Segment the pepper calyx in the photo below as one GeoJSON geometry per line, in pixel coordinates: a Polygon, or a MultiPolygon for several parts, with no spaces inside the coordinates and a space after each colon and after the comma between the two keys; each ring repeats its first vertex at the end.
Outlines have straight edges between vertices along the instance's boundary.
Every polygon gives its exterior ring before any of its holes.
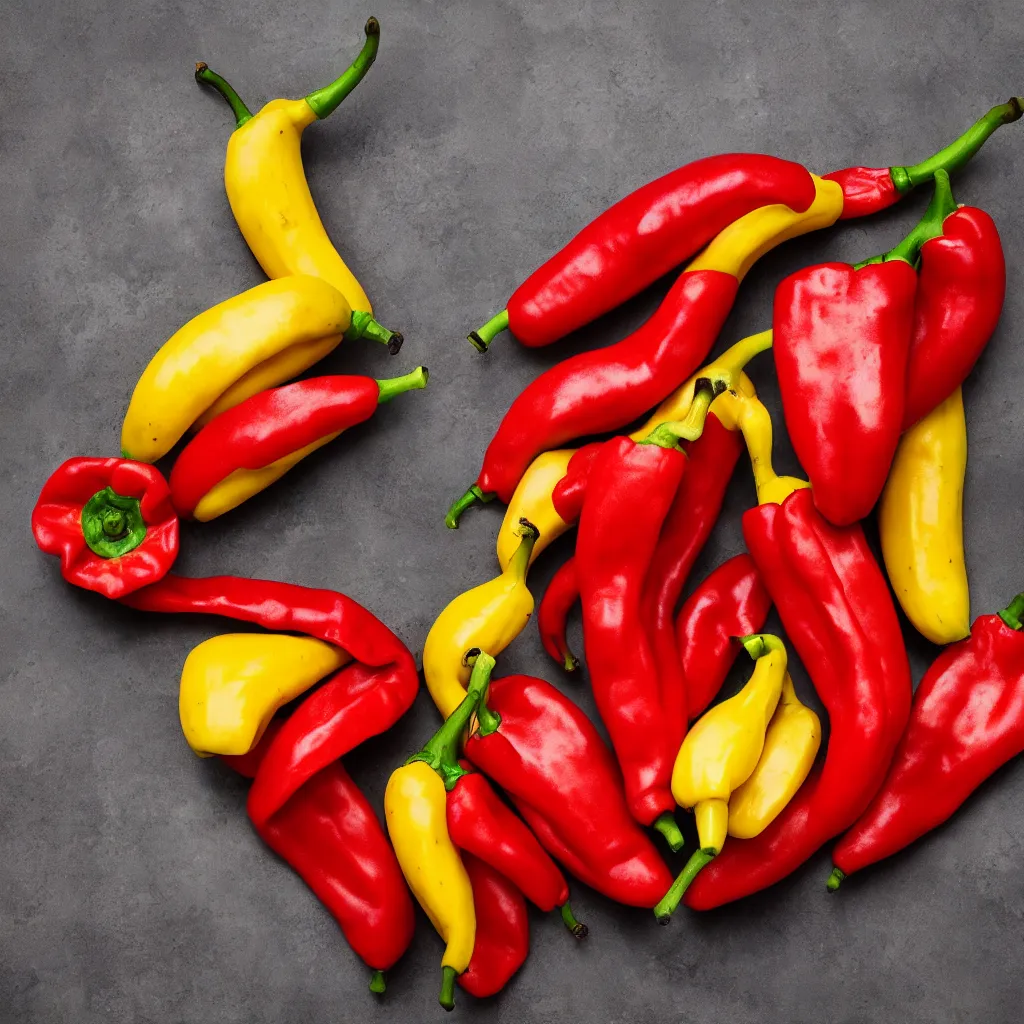
{"type": "Polygon", "coordinates": [[[1024,626],[1024,592],[1016,596],[1007,607],[999,611],[998,615],[1009,628],[1020,632],[1024,626]]]}
{"type": "Polygon", "coordinates": [[[141,512],[139,499],[118,494],[109,485],[93,495],[82,509],[81,518],[82,534],[89,548],[102,558],[115,558],[127,553],[140,545],[146,537],[147,528],[141,512]]]}

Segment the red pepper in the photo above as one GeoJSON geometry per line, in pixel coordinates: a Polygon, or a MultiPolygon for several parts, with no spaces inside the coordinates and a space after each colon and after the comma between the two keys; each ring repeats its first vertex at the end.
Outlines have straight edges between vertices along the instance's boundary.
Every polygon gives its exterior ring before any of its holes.
{"type": "Polygon", "coordinates": [[[207,520],[226,512],[275,480],[299,460],[291,457],[308,454],[341,432],[370,418],[378,407],[403,391],[426,386],[428,374],[423,366],[407,375],[383,381],[363,376],[331,376],[308,379],[260,392],[216,417],[195,436],[178,457],[169,480],[175,506],[182,515],[207,520]],[[197,511],[197,507],[213,489],[237,472],[263,470],[287,458],[289,463],[278,472],[236,494],[216,501],[213,508],[197,511]]]}
{"type": "Polygon", "coordinates": [[[548,585],[537,609],[537,621],[543,648],[567,673],[579,669],[579,661],[569,648],[566,632],[568,614],[580,596],[575,556],[570,556],[556,571],[548,585]]]}
{"type": "Polygon", "coordinates": [[[961,136],[948,146],[919,164],[886,168],[854,167],[824,175],[826,179],[836,181],[843,188],[844,204],[841,219],[855,218],[879,212],[894,204],[914,188],[933,179],[935,172],[941,168],[950,174],[965,165],[999,126],[1015,121],[1022,116],[1021,99],[1011,98],[1008,102],[994,107],[961,136]]]}
{"type": "Polygon", "coordinates": [[[466,991],[479,998],[492,996],[501,990],[525,961],[529,951],[529,922],[526,904],[522,894],[510,880],[486,863],[463,850],[461,856],[472,886],[476,925],[473,953],[467,969],[457,977],[458,984],[466,991]]]}
{"type": "Polygon", "coordinates": [[[179,548],[179,526],[166,481],[154,466],[118,458],[77,458],[69,459],[53,473],[44,485],[32,514],[32,530],[37,544],[44,552],[60,556],[62,576],[67,582],[115,599],[160,580],[171,569],[179,548]]]}
{"type": "Polygon", "coordinates": [[[969,637],[944,649],[928,670],[915,693],[909,725],[903,735],[884,784],[864,814],[833,850],[834,869],[828,887],[835,890],[845,876],[898,852],[949,818],[984,780],[1012,758],[1024,752],[1024,635],[1021,631],[1024,602],[1023,593],[999,614],[981,616],[975,621],[969,637]]]}
{"type": "Polygon", "coordinates": [[[552,506],[565,523],[574,523],[579,517],[585,495],[587,482],[591,467],[603,447],[603,442],[594,442],[578,448],[569,461],[565,474],[552,490],[552,506]]]}
{"type": "Polygon", "coordinates": [[[552,343],[626,301],[689,258],[726,227],[758,207],[781,204],[801,213],[810,206],[816,193],[812,177],[801,165],[773,157],[753,154],[725,154],[697,160],[644,185],[603,212],[516,289],[504,310],[468,338],[481,351],[485,351],[496,334],[508,327],[522,344],[535,348],[552,343]]]}
{"type": "Polygon", "coordinates": [[[675,622],[676,638],[686,690],[688,716],[692,722],[705,710],[718,693],[740,649],[734,638],[760,633],[772,604],[754,560],[745,553],[730,558],[706,577],[684,604],[675,622]]]}
{"type": "Polygon", "coordinates": [[[650,840],[632,819],[622,790],[622,780],[613,756],[592,723],[580,709],[546,681],[528,676],[512,676],[492,681],[486,707],[481,710],[480,727],[465,743],[466,758],[506,792],[543,847],[567,870],[588,885],[617,902],[640,907],[653,908],[673,880],[650,840]]]}
{"type": "MultiPolygon", "coordinates": [[[[295,870],[334,917],[354,951],[377,972],[370,987],[377,992],[384,991],[384,973],[402,956],[412,939],[415,922],[412,901],[393,850],[373,808],[345,770],[338,759],[311,777],[276,814],[256,828],[263,840],[295,870]]],[[[238,757],[226,756],[221,758],[246,778],[258,777],[265,755],[284,723],[275,718],[253,751],[238,757]]]]}
{"type": "Polygon", "coordinates": [[[948,215],[942,225],[942,236],[926,241],[921,249],[921,265],[915,309],[915,320],[909,355],[903,425],[905,431],[952,394],[966,378],[993,333],[1003,305],[1006,282],[1005,259],[996,226],[989,215],[979,209],[963,207],[948,215]]]}
{"type": "Polygon", "coordinates": [[[954,205],[946,172],[936,173],[936,193],[924,219],[901,245],[876,262],[856,266],[836,262],[807,268],[787,277],[776,290],[773,319],[775,359],[786,423],[796,454],[812,483],[815,505],[828,520],[843,527],[866,517],[882,492],[902,429],[917,276],[910,263],[925,238],[933,237],[954,205]]]}

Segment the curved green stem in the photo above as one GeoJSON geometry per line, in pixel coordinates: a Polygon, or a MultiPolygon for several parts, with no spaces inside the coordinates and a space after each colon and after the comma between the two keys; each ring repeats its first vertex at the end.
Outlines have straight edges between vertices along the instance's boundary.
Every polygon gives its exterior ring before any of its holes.
{"type": "Polygon", "coordinates": [[[401,348],[405,337],[399,332],[394,332],[384,327],[372,317],[371,313],[364,311],[353,311],[349,327],[344,333],[345,340],[350,341],[366,338],[387,345],[390,354],[395,355],[401,348]]]}
{"type": "Polygon", "coordinates": [[[457,975],[455,969],[447,966],[442,968],[442,983],[439,998],[439,1003],[446,1011],[450,1011],[454,1009],[454,989],[457,975]]]}
{"type": "Polygon", "coordinates": [[[740,643],[751,658],[755,661],[774,651],[785,651],[785,647],[782,641],[776,636],[769,634],[753,634],[738,638],[740,643]]]}
{"type": "Polygon", "coordinates": [[[921,184],[933,179],[939,169],[951,174],[959,170],[971,159],[994,132],[1002,125],[1021,119],[1024,99],[1012,96],[1006,103],[995,106],[958,138],[935,154],[912,166],[897,166],[890,168],[890,174],[898,192],[905,194],[921,184]]]}
{"type": "Polygon", "coordinates": [[[664,838],[672,851],[676,852],[684,846],[684,838],[672,813],[667,811],[661,814],[652,824],[652,828],[664,838]]]}
{"type": "Polygon", "coordinates": [[[829,892],[834,892],[838,890],[846,875],[840,868],[834,867],[826,883],[826,887],[829,892]]]}
{"type": "Polygon", "coordinates": [[[999,612],[999,616],[1008,627],[1019,632],[1022,628],[1022,617],[1024,617],[1024,592],[1016,596],[1010,604],[999,612]]]}
{"type": "Polygon", "coordinates": [[[509,325],[509,315],[507,309],[503,309],[479,328],[468,335],[468,340],[481,353],[487,352],[490,344],[497,335],[507,329],[509,325]]]}
{"type": "Polygon", "coordinates": [[[561,917],[566,927],[577,940],[581,940],[587,937],[589,930],[587,926],[576,919],[568,901],[559,908],[561,917]]]}
{"type": "Polygon", "coordinates": [[[697,850],[693,853],[667,893],[654,908],[654,913],[659,923],[664,925],[668,923],[673,913],[677,908],[690,885],[699,873],[717,854],[717,850],[710,848],[697,850]]]}
{"type": "Polygon", "coordinates": [[[207,85],[217,90],[229,105],[236,119],[236,129],[245,124],[253,115],[234,89],[223,77],[211,70],[205,62],[197,62],[195,66],[195,78],[198,83],[207,85]]]}
{"type": "MultiPolygon", "coordinates": [[[[488,681],[479,696],[477,708],[478,733],[482,738],[497,732],[502,720],[500,714],[487,707],[487,703],[490,693],[490,682],[488,676],[488,681]]],[[[463,663],[475,668],[476,662],[482,653],[480,648],[472,648],[464,654],[463,663]]]]}
{"type": "Polygon", "coordinates": [[[348,69],[332,83],[307,95],[305,99],[318,119],[323,119],[331,114],[363,79],[376,58],[379,45],[380,26],[376,18],[370,17],[364,27],[366,39],[360,52],[348,69]]]}
{"type": "Polygon", "coordinates": [[[497,495],[493,492],[483,492],[478,485],[474,484],[458,499],[451,505],[445,517],[445,524],[450,529],[458,529],[461,516],[467,509],[477,503],[486,504],[493,500],[497,495]]]}
{"type": "Polygon", "coordinates": [[[422,389],[426,387],[429,379],[429,372],[425,366],[420,366],[404,375],[393,378],[376,380],[379,389],[378,404],[383,404],[389,401],[399,394],[416,389],[422,389]]]}
{"type": "Polygon", "coordinates": [[[384,971],[378,969],[373,972],[369,985],[369,990],[376,994],[383,994],[386,990],[386,976],[384,971]]]}
{"type": "Polygon", "coordinates": [[[654,445],[664,448],[677,448],[682,440],[692,441],[697,440],[702,434],[708,411],[712,402],[718,393],[727,389],[724,385],[718,389],[718,382],[713,382],[703,376],[695,382],[695,393],[686,417],[682,420],[662,422],[648,436],[638,443],[654,445]]]}
{"type": "Polygon", "coordinates": [[[506,568],[505,574],[510,575],[521,581],[525,581],[530,564],[534,548],[540,536],[539,530],[525,517],[520,517],[519,522],[518,534],[521,539],[506,568]]]}

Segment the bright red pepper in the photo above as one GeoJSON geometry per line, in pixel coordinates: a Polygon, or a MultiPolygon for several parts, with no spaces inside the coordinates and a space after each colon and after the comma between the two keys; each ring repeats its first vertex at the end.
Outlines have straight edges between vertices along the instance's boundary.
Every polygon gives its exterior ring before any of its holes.
{"type": "Polygon", "coordinates": [[[985,779],[1012,758],[1024,752],[1024,635],[1021,618],[1024,613],[1024,593],[999,614],[981,616],[975,621],[969,637],[945,648],[928,670],[915,693],[910,719],[882,787],[866,811],[833,849],[834,870],[828,887],[835,890],[845,876],[898,852],[949,818],[985,779]]]}
{"type": "Polygon", "coordinates": [[[995,329],[1003,304],[1006,282],[1005,260],[998,232],[990,216],[977,208],[960,207],[943,220],[941,236],[926,241],[921,249],[921,265],[915,308],[915,320],[909,355],[903,425],[904,431],[940,404],[965,380],[995,329]]]}
{"type": "Polygon", "coordinates": [[[676,638],[686,690],[688,716],[692,722],[703,712],[717,695],[740,649],[735,638],[761,632],[772,604],[754,560],[745,552],[727,560],[706,577],[684,604],[675,622],[676,638]]]}
{"type": "Polygon", "coordinates": [[[586,490],[587,480],[592,466],[603,446],[603,442],[594,442],[578,448],[569,461],[565,474],[552,491],[552,506],[565,523],[573,523],[578,520],[586,490]]]}
{"type": "MultiPolygon", "coordinates": [[[[378,973],[371,984],[373,991],[383,992],[385,972],[402,956],[412,939],[415,920],[412,901],[393,850],[373,809],[338,759],[308,779],[279,811],[256,828],[264,842],[294,869],[334,917],[354,951],[378,973]]],[[[255,748],[243,756],[221,758],[246,778],[258,777],[264,757],[284,723],[275,718],[255,748]]]]}
{"type": "Polygon", "coordinates": [[[174,505],[183,516],[207,520],[230,510],[280,477],[303,456],[334,438],[341,432],[370,418],[379,406],[405,391],[426,386],[427,370],[421,367],[401,377],[381,381],[366,376],[333,376],[313,378],[262,391],[221,414],[204,427],[181,452],[171,474],[170,483],[174,505]],[[230,488],[230,492],[211,498],[211,493],[235,474],[247,474],[250,482],[230,488]],[[273,466],[285,459],[286,465],[273,466]]]}
{"type": "Polygon", "coordinates": [[[672,877],[650,840],[631,817],[622,789],[622,780],[612,754],[592,723],[577,706],[546,681],[528,676],[509,676],[492,682],[481,726],[465,743],[465,756],[509,796],[542,846],[574,876],[613,900],[631,906],[652,908],[671,884],[672,877]]]}
{"type": "Polygon", "coordinates": [[[170,499],[168,484],[154,466],[123,459],[78,457],[67,460],[46,480],[32,514],[32,532],[41,551],[61,557],[61,574],[67,582],[115,599],[160,580],[171,568],[179,549],[179,524],[170,499]]]}
{"type": "Polygon", "coordinates": [[[569,647],[566,632],[568,614],[579,598],[579,586],[575,556],[570,556],[553,575],[537,608],[537,622],[543,647],[550,656],[568,672],[576,671],[579,667],[579,661],[569,647]]]}

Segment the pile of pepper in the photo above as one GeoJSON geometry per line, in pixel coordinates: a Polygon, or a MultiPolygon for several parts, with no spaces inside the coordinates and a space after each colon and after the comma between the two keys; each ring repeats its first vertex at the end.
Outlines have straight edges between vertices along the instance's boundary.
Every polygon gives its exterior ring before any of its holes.
{"type": "Polygon", "coordinates": [[[637,189],[596,218],[513,293],[506,308],[468,336],[481,352],[506,328],[527,347],[553,344],[681,266],[682,271],[649,321],[615,345],[568,358],[539,376],[513,403],[488,447],[476,482],[447,512],[452,529],[469,506],[498,499],[508,505],[496,539],[500,574],[448,602],[423,642],[422,675],[442,719],[435,734],[389,777],[383,809],[374,809],[346,773],[341,757],[400,718],[418,694],[417,666],[404,644],[366,609],[344,594],[269,581],[173,574],[182,518],[206,521],[229,512],[398,394],[427,385],[424,366],[392,379],[332,376],[293,380],[342,342],[368,337],[397,353],[403,337],[376,322],[368,298],[326,234],[303,175],[300,146],[303,129],[330,114],[365,76],[377,53],[380,26],[370,18],[362,51],[342,77],[300,100],[272,100],[254,116],[223,77],[199,63],[195,77],[224,96],[236,118],[224,166],[230,210],[268,280],[195,316],[162,345],[142,372],[123,421],[120,458],[72,457],[45,482],[31,521],[38,547],[59,557],[65,580],[138,610],[214,614],[264,629],[211,637],[185,658],[179,689],[180,728],[195,754],[220,757],[251,782],[247,809],[257,834],[301,876],[331,912],[380,991],[414,934],[414,896],[444,942],[440,1005],[452,1009],[456,984],[478,998],[500,991],[529,954],[528,901],[586,937],[570,906],[567,875],[666,924],[681,903],[705,910],[772,885],[841,833],[828,886],[904,847],[947,818],[998,765],[1024,750],[1024,595],[971,626],[961,518],[967,443],[961,386],[994,331],[1003,303],[1006,270],[996,224],[980,209],[956,204],[949,180],[1000,126],[1022,116],[1018,99],[994,108],[948,147],[913,167],[851,168],[821,176],[773,155],[727,154],[699,159],[637,189]],[[771,327],[708,358],[752,263],[789,238],[885,209],[922,184],[934,189],[925,214],[903,241],[855,265],[831,262],[794,272],[777,286],[771,327]],[[575,553],[556,571],[537,612],[544,648],[566,672],[585,670],[610,742],[560,689],[535,676],[493,677],[495,661],[525,628],[536,603],[526,581],[533,560],[575,526],[575,553]],[[745,448],[758,497],[741,522],[747,550],[723,562],[678,606],[745,448]],[[772,467],[772,423],[743,367],[772,350],[787,431],[808,479],[777,476],[772,467]],[[923,636],[944,647],[914,695],[896,605],[923,636]],[[829,718],[827,743],[817,713],[799,699],[788,670],[790,651],[798,655],[829,718]],[[664,854],[685,850],[679,809],[693,814],[697,842],[673,878],[664,854]],[[741,690],[715,703],[739,652],[754,660],[741,690]],[[565,623],[577,599],[582,606],[583,656],[569,650],[565,623]],[[883,569],[860,525],[877,507],[883,569]],[[786,636],[761,632],[774,605],[786,636]],[[168,479],[152,464],[175,453],[168,479]],[[647,414],[631,435],[613,434],[647,414]]]}

